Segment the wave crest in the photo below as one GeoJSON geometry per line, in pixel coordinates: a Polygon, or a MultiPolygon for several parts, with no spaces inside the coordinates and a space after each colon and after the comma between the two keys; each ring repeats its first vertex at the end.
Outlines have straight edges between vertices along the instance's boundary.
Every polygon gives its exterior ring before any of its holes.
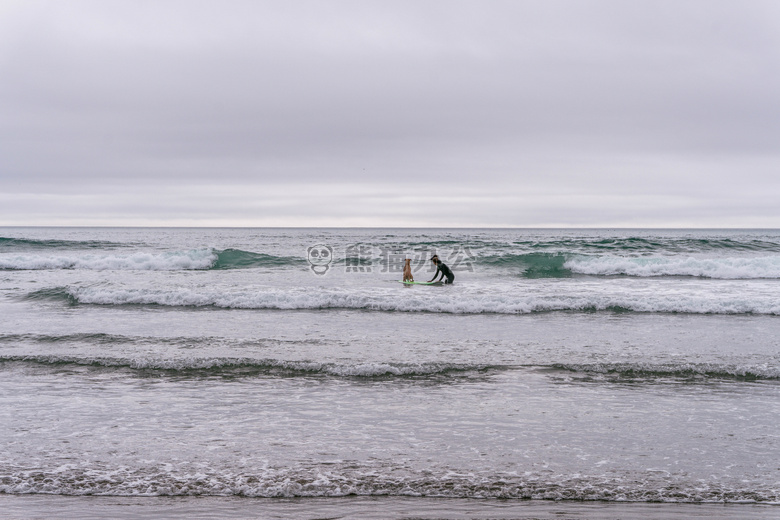
{"type": "Polygon", "coordinates": [[[520,475],[428,470],[423,474],[398,468],[379,466],[358,466],[338,462],[320,466],[275,468],[262,467],[237,473],[200,467],[177,467],[171,464],[152,464],[142,468],[120,467],[105,469],[86,469],[69,463],[58,468],[21,471],[16,468],[0,468],[4,475],[0,482],[0,493],[15,494],[40,493],[70,495],[133,496],[233,496],[275,498],[365,496],[398,496],[485,499],[585,500],[682,503],[703,502],[737,502],[778,503],[780,499],[776,488],[733,487],[717,482],[689,481],[684,475],[654,476],[645,474],[622,478],[614,475],[553,475],[546,473],[520,475]]]}
{"type": "Polygon", "coordinates": [[[135,270],[168,271],[183,270],[234,269],[264,267],[300,266],[305,264],[304,258],[282,257],[233,249],[219,251],[212,248],[205,248],[186,251],[162,252],[137,252],[130,254],[12,254],[0,255],[0,270],[61,270],[65,269],[104,270],[135,270]]]}
{"type": "Polygon", "coordinates": [[[615,256],[593,257],[577,256],[566,260],[565,267],[578,274],[599,275],[623,275],[643,277],[672,276],[688,276],[719,279],[741,279],[780,278],[780,256],[708,258],[682,257],[619,257],[615,256]]]}
{"type": "Polygon", "coordinates": [[[216,260],[211,267],[214,269],[231,269],[261,267],[284,267],[306,265],[305,258],[287,257],[283,257],[234,249],[227,249],[222,251],[218,252],[216,260]]]}
{"type": "Polygon", "coordinates": [[[722,257],[716,258],[681,256],[637,256],[591,255],[564,253],[528,253],[487,256],[480,259],[481,265],[506,269],[518,269],[524,278],[566,278],[576,275],[609,276],[621,275],[639,277],[685,276],[718,279],[780,279],[780,256],[740,257],[722,257]]]}
{"type": "Polygon", "coordinates": [[[479,259],[480,264],[499,268],[510,269],[515,268],[520,269],[523,276],[527,278],[565,278],[573,276],[572,270],[565,265],[569,257],[562,253],[528,253],[524,254],[511,254],[491,256],[484,257],[479,259]]]}
{"type": "Polygon", "coordinates": [[[86,241],[78,241],[51,239],[32,239],[8,237],[0,237],[0,250],[27,250],[68,249],[108,249],[126,247],[127,244],[105,241],[90,240],[86,241]]]}
{"type": "Polygon", "coordinates": [[[141,373],[155,373],[171,375],[209,377],[263,377],[328,376],[350,378],[423,378],[457,376],[466,377],[507,367],[450,363],[398,363],[370,362],[341,364],[320,362],[246,358],[148,358],[134,359],[103,357],[84,357],[49,355],[15,355],[13,356],[0,356],[0,363],[20,363],[53,367],[87,367],[118,370],[130,370],[141,373]]]}
{"type": "Polygon", "coordinates": [[[642,290],[613,292],[606,290],[599,292],[587,287],[570,294],[561,293],[559,288],[553,287],[546,292],[530,292],[525,288],[503,288],[490,291],[475,289],[463,291],[447,290],[409,293],[402,291],[343,288],[315,288],[305,287],[244,289],[223,291],[201,288],[191,289],[179,287],[167,289],[145,288],[92,287],[60,287],[37,290],[27,294],[25,299],[60,301],[70,304],[113,305],[157,305],[171,307],[209,307],[229,309],[318,310],[333,309],[351,309],[377,311],[450,313],[455,314],[522,314],[561,311],[593,311],[710,314],[759,314],[780,315],[780,301],[772,294],[745,294],[742,288],[705,294],[642,290]]]}

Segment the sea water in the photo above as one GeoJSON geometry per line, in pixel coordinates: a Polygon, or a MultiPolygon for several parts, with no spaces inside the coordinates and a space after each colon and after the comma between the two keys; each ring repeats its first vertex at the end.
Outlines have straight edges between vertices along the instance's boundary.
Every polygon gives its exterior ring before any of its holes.
{"type": "Polygon", "coordinates": [[[44,495],[216,499],[275,508],[292,500],[297,513],[329,504],[338,511],[361,511],[367,500],[398,515],[413,500],[437,500],[418,507],[456,516],[479,502],[500,518],[497,505],[581,502],[758,504],[771,516],[779,513],[780,493],[780,230],[589,230],[0,228],[0,492],[22,511],[44,495]],[[434,252],[456,273],[454,285],[401,285],[403,259],[411,258],[415,280],[426,281],[435,275],[434,252]]]}

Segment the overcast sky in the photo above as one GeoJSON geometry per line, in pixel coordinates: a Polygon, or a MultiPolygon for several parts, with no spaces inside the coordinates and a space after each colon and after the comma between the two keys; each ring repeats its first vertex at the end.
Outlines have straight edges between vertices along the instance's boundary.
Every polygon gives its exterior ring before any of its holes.
{"type": "Polygon", "coordinates": [[[780,1],[551,1],[275,1],[18,1],[0,0],[0,225],[409,226],[780,227],[780,1]]]}

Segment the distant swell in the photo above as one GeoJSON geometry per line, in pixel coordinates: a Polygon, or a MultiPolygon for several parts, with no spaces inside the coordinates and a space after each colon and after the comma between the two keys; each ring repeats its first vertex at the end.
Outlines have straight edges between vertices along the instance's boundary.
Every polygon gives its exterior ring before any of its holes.
{"type": "Polygon", "coordinates": [[[622,254],[671,253],[676,254],[685,253],[692,254],[730,251],[739,252],[780,252],[780,243],[770,240],[765,240],[753,238],[693,238],[656,236],[646,238],[640,237],[587,238],[583,237],[543,241],[515,241],[512,245],[539,251],[569,251],[577,253],[598,254],[622,254]]]}
{"type": "Polygon", "coordinates": [[[303,258],[283,257],[231,249],[220,251],[209,248],[186,251],[164,252],[139,252],[128,254],[79,254],[75,253],[55,254],[4,254],[0,256],[0,270],[60,270],[64,269],[103,270],[145,270],[158,271],[226,269],[297,266],[306,264],[303,258]]]}
{"type": "Polygon", "coordinates": [[[4,237],[0,237],[0,251],[9,250],[27,250],[68,249],[106,249],[122,247],[126,247],[127,244],[105,241],[81,241],[59,240],[41,240],[20,238],[4,237]]]}
{"type": "MultiPolygon", "coordinates": [[[[492,240],[481,237],[471,237],[467,239],[437,240],[437,236],[432,236],[427,240],[418,240],[389,242],[402,250],[452,250],[457,247],[465,247],[474,252],[496,250],[502,250],[516,254],[524,253],[539,254],[557,254],[562,253],[608,255],[666,254],[689,254],[768,253],[780,253],[780,246],[775,237],[756,238],[748,236],[729,238],[694,238],[682,233],[675,236],[617,237],[598,237],[574,236],[570,238],[562,237],[557,239],[537,240],[522,237],[525,233],[519,232],[516,240],[492,240]]],[[[387,235],[387,239],[400,239],[395,235],[387,235]]]]}

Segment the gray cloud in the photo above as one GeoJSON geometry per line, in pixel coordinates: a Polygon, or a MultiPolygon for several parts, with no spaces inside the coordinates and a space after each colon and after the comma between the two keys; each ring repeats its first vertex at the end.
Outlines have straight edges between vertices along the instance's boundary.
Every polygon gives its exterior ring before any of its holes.
{"type": "Polygon", "coordinates": [[[780,6],[773,2],[694,1],[629,3],[616,1],[472,2],[74,2],[9,2],[0,7],[0,184],[7,200],[0,212],[0,223],[152,223],[336,225],[648,225],[779,226],[780,216],[764,199],[780,196],[780,97],[780,6]],[[327,195],[330,204],[313,204],[327,195]]]}

